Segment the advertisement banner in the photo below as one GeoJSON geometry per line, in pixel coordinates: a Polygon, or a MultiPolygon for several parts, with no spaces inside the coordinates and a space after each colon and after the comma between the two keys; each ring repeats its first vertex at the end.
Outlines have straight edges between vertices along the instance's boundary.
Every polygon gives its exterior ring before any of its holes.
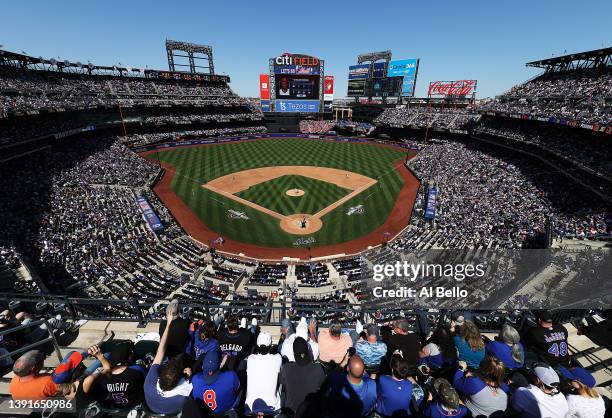
{"type": "Polygon", "coordinates": [[[274,74],[295,75],[320,75],[320,66],[311,66],[289,65],[284,65],[280,66],[275,64],[274,69],[274,74]]]}
{"type": "Polygon", "coordinates": [[[334,76],[325,76],[324,79],[324,100],[327,101],[333,101],[334,91],[334,76]]]}
{"type": "Polygon", "coordinates": [[[361,65],[357,65],[349,66],[349,74],[348,78],[349,80],[358,79],[367,79],[369,76],[369,72],[370,64],[359,64],[361,65]]]}
{"type": "Polygon", "coordinates": [[[434,186],[428,189],[428,194],[426,204],[426,208],[424,214],[424,219],[435,219],[437,200],[437,190],[434,186]]]}
{"type": "Polygon", "coordinates": [[[430,82],[428,93],[428,96],[455,96],[464,97],[475,93],[477,82],[476,80],[459,80],[455,81],[440,81],[430,82]]]}
{"type": "Polygon", "coordinates": [[[260,99],[265,100],[269,100],[270,98],[270,94],[269,75],[267,74],[260,74],[259,78],[260,88],[260,99]]]}
{"type": "Polygon", "coordinates": [[[270,112],[270,100],[260,100],[260,105],[262,112],[270,112]]]}
{"type": "Polygon", "coordinates": [[[329,113],[332,112],[333,106],[333,102],[331,101],[324,101],[324,111],[325,113],[329,113]]]}
{"type": "Polygon", "coordinates": [[[319,104],[320,104],[318,100],[275,100],[275,112],[319,112],[319,104]]]}
{"type": "Polygon", "coordinates": [[[164,228],[160,220],[150,205],[145,197],[137,197],[136,201],[145,219],[149,225],[152,231],[156,232],[164,229],[164,228]]]}
{"type": "Polygon", "coordinates": [[[414,78],[416,76],[417,66],[417,59],[403,59],[401,60],[396,60],[390,61],[387,70],[387,76],[401,76],[410,78],[414,78]]]}

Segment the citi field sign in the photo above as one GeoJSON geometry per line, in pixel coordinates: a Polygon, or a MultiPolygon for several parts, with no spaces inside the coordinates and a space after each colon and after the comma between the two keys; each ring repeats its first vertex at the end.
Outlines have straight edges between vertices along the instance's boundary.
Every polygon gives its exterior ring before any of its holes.
{"type": "Polygon", "coordinates": [[[320,62],[318,58],[305,55],[297,54],[284,53],[274,59],[276,65],[287,65],[310,66],[319,66],[320,62]]]}

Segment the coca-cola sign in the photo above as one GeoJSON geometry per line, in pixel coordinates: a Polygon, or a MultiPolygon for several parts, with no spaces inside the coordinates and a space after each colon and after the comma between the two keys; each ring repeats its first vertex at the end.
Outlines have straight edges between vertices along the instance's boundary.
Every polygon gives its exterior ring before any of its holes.
{"type": "Polygon", "coordinates": [[[465,96],[470,95],[475,92],[477,80],[459,80],[457,81],[440,81],[430,82],[428,93],[428,96],[465,96]]]}

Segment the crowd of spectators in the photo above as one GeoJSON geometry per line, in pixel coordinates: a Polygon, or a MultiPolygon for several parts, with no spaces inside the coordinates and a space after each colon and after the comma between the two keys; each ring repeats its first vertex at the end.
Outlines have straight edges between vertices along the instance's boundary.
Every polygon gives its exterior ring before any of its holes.
{"type": "Polygon", "coordinates": [[[612,118],[612,108],[609,103],[612,96],[612,69],[608,66],[603,68],[570,70],[562,72],[549,72],[525,83],[514,87],[508,92],[496,98],[496,100],[485,106],[482,110],[487,110],[512,113],[528,114],[538,117],[553,117],[561,119],[573,120],[590,124],[609,125],[612,118]]]}
{"type": "Polygon", "coordinates": [[[303,120],[301,120],[299,124],[301,133],[314,134],[324,134],[328,132],[333,128],[335,123],[332,121],[303,120]]]}
{"type": "Polygon", "coordinates": [[[135,134],[130,134],[127,136],[119,136],[118,139],[121,143],[137,147],[159,142],[168,141],[179,141],[189,139],[196,139],[202,137],[212,137],[238,135],[263,134],[267,132],[266,126],[246,126],[244,127],[234,127],[220,128],[200,129],[192,130],[186,129],[169,132],[157,133],[135,134]]]}
{"type": "MultiPolygon", "coordinates": [[[[154,414],[189,417],[216,416],[230,418],[253,416],[349,418],[366,417],[498,417],[601,418],[605,416],[607,399],[597,392],[594,376],[573,359],[568,349],[568,332],[564,325],[555,322],[549,310],[537,311],[533,322],[526,322],[520,330],[508,323],[499,324],[499,335],[489,338],[481,333],[470,312],[455,312],[449,319],[432,325],[431,332],[422,333],[401,316],[391,320],[378,320],[363,325],[359,319],[343,324],[334,320],[328,327],[319,327],[314,319],[282,319],[279,340],[260,327],[257,321],[228,314],[218,320],[190,316],[180,309],[178,299],[167,304],[158,335],[150,334],[137,340],[111,338],[82,351],[69,351],[56,367],[44,371],[44,352],[32,349],[16,357],[5,367],[14,372],[9,388],[13,399],[39,400],[51,397],[73,401],[78,412],[100,410],[116,414],[140,409],[146,416],[154,414]]],[[[1,325],[4,330],[20,325],[26,314],[3,311],[1,325]]],[[[10,340],[4,340],[2,348],[9,353],[26,342],[18,333],[10,340]]]]}
{"type": "Polygon", "coordinates": [[[480,119],[480,114],[471,108],[445,108],[423,107],[407,108],[409,107],[396,107],[394,108],[386,108],[374,121],[376,125],[400,128],[408,127],[413,128],[425,128],[454,129],[459,130],[466,129],[476,122],[480,119]]]}
{"type": "Polygon", "coordinates": [[[414,209],[419,228],[414,232],[409,232],[393,244],[398,249],[411,248],[416,241],[421,242],[431,236],[434,231],[438,233],[436,240],[438,248],[472,248],[476,247],[517,248],[535,236],[544,232],[546,221],[551,218],[557,226],[556,237],[593,238],[606,233],[605,216],[605,203],[588,191],[549,172],[526,157],[500,151],[491,146],[472,141],[431,140],[411,162],[411,166],[420,178],[429,187],[436,187],[438,192],[435,224],[423,220],[425,190],[419,193],[414,209]]]}
{"type": "Polygon", "coordinates": [[[513,119],[495,118],[486,117],[476,126],[474,132],[499,136],[527,143],[534,144],[542,148],[552,151],[565,158],[571,159],[597,172],[608,174],[612,173],[612,146],[603,139],[597,139],[590,130],[572,130],[554,125],[546,126],[540,123],[536,126],[519,123],[513,119]]]}
{"type": "Polygon", "coordinates": [[[109,106],[159,105],[178,104],[203,105],[246,104],[244,100],[235,95],[227,84],[219,82],[190,82],[170,80],[148,79],[132,77],[116,77],[18,69],[4,66],[0,68],[0,117],[10,114],[46,110],[65,110],[109,106]]]}

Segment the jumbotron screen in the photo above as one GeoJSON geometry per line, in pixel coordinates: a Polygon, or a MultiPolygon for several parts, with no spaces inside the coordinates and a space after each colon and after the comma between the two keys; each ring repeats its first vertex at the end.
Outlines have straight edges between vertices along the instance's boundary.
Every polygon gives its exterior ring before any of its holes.
{"type": "Polygon", "coordinates": [[[280,75],[276,74],[276,95],[277,99],[291,99],[314,100],[319,100],[319,84],[320,76],[286,75],[280,75]]]}

